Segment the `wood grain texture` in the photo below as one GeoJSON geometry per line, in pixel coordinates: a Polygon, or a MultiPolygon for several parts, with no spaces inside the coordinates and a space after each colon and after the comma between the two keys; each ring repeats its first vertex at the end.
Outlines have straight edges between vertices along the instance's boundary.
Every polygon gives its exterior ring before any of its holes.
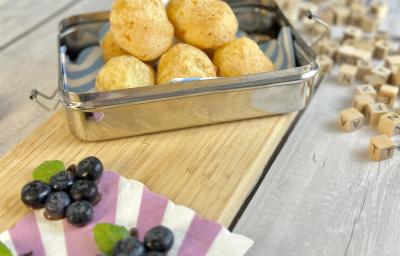
{"type": "MultiPolygon", "coordinates": [[[[311,104],[295,128],[236,227],[234,231],[248,236],[256,241],[248,255],[372,255],[398,255],[400,251],[400,174],[400,151],[396,150],[394,159],[379,163],[374,162],[368,158],[369,138],[380,133],[376,130],[366,127],[352,133],[345,133],[335,126],[341,110],[351,106],[351,98],[356,88],[336,84],[334,76],[330,78],[317,93],[311,104]]],[[[400,138],[396,137],[395,142],[399,146],[400,138]]]]}
{"type": "Polygon", "coordinates": [[[42,0],[38,1],[34,0],[25,0],[21,1],[5,1],[0,4],[0,34],[2,35],[0,38],[0,49],[2,49],[7,43],[20,36],[25,34],[54,14],[67,8],[72,3],[77,2],[72,0],[59,0],[55,1],[47,0],[42,0]]]}
{"type": "MultiPolygon", "coordinates": [[[[51,94],[57,86],[58,77],[57,64],[57,44],[58,24],[61,19],[73,15],[88,12],[111,9],[111,0],[86,0],[80,2],[73,7],[54,17],[32,33],[21,39],[0,52],[0,144],[0,155],[3,154],[33,130],[41,123],[48,118],[50,114],[42,109],[33,102],[29,100],[30,91],[34,88],[46,93],[51,94]]],[[[48,5],[59,5],[58,1],[45,1],[43,6],[48,5]]],[[[0,6],[0,14],[10,7],[8,5],[0,6]]],[[[41,5],[41,1],[28,1],[32,4],[41,5]]],[[[35,7],[31,7],[30,11],[36,10],[36,14],[32,14],[33,16],[38,15],[35,7]]],[[[18,5],[27,1],[14,1],[18,5]]],[[[17,10],[23,14],[25,10],[17,10]]],[[[18,19],[13,21],[17,23],[18,19]]],[[[3,29],[3,23],[0,27],[3,29]]]]}
{"type": "Polygon", "coordinates": [[[250,120],[182,130],[103,142],[84,142],[77,139],[69,132],[63,111],[57,111],[51,118],[14,149],[0,159],[0,185],[2,193],[0,200],[0,231],[10,227],[23,215],[29,211],[19,200],[20,189],[31,177],[32,170],[43,161],[49,159],[59,159],[72,164],[89,155],[96,155],[102,160],[107,169],[114,170],[127,177],[140,180],[152,190],[161,193],[176,202],[192,208],[202,216],[228,226],[232,220],[263,170],[264,166],[295,117],[295,113],[280,116],[250,120]]]}

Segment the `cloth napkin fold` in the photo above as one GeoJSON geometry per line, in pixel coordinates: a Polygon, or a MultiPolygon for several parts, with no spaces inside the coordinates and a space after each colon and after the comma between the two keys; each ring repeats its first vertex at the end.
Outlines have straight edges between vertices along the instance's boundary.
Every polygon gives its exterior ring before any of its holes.
{"type": "MultiPolygon", "coordinates": [[[[77,93],[95,92],[95,80],[98,72],[104,64],[102,57],[102,49],[98,46],[93,46],[85,49],[81,52],[75,62],[70,61],[67,56],[67,63],[65,67],[67,82],[66,87],[69,91],[77,93]]],[[[290,27],[282,27],[277,39],[273,39],[259,44],[261,49],[271,60],[274,64],[277,70],[282,70],[296,67],[295,53],[293,41],[293,38],[290,27]]],[[[209,78],[204,78],[195,77],[191,78],[177,78],[170,82],[184,82],[198,80],[211,79],[209,78]]],[[[99,38],[103,38],[105,34],[109,29],[109,24],[105,24],[101,29],[99,33],[99,38]]],[[[247,34],[239,30],[237,37],[247,36],[247,34]]]]}
{"type": "Polygon", "coordinates": [[[53,256],[100,255],[95,242],[92,231],[96,223],[113,223],[124,226],[129,229],[133,227],[137,228],[139,232],[139,239],[143,239],[145,233],[151,228],[160,224],[169,227],[174,233],[174,245],[168,255],[191,256],[213,255],[218,256],[227,256],[244,255],[253,243],[250,239],[241,235],[231,233],[224,227],[214,222],[201,218],[192,210],[184,206],[176,205],[165,197],[150,191],[146,186],[135,180],[127,179],[114,172],[106,171],[98,185],[102,198],[100,202],[94,207],[94,217],[91,223],[85,227],[77,228],[71,225],[64,220],[50,221],[44,218],[42,210],[33,211],[24,217],[12,228],[0,234],[0,240],[12,251],[13,255],[18,255],[33,251],[34,256],[48,255],[53,256]]]}

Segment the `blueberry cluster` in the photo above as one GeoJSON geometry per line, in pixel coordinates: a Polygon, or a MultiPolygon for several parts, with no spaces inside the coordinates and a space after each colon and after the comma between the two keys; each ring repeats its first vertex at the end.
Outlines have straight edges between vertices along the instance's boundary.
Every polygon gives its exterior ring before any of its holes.
{"type": "Polygon", "coordinates": [[[166,227],[162,226],[156,226],[147,232],[144,238],[143,243],[138,240],[138,234],[135,228],[131,230],[131,237],[126,238],[117,242],[113,250],[112,255],[115,256],[166,256],[169,250],[172,248],[174,240],[174,236],[171,230],[166,227]]]}
{"type": "Polygon", "coordinates": [[[98,158],[91,156],[79,161],[78,165],[72,165],[65,170],[59,172],[50,178],[49,184],[39,180],[35,180],[27,184],[22,188],[21,199],[26,206],[35,209],[45,208],[44,214],[47,219],[52,220],[57,220],[65,217],[70,224],[77,226],[83,226],[89,223],[93,216],[93,206],[100,202],[101,196],[97,187],[97,183],[101,177],[103,172],[103,164],[98,158]]]}

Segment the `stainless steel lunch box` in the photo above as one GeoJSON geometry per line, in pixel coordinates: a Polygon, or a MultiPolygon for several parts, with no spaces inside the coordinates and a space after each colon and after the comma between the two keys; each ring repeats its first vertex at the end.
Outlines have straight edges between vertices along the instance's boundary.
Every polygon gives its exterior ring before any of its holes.
{"type": "Polygon", "coordinates": [[[99,41],[98,33],[103,24],[108,21],[109,12],[91,13],[68,18],[60,22],[59,45],[59,59],[60,63],[58,91],[62,105],[64,106],[71,130],[77,137],[83,140],[93,141],[125,137],[183,128],[280,114],[301,110],[306,106],[312,97],[317,78],[318,68],[315,55],[311,49],[289,23],[278,7],[273,1],[257,0],[241,1],[243,0],[228,1],[237,16],[241,29],[251,35],[265,36],[275,38],[282,26],[290,26],[293,33],[297,67],[290,69],[231,78],[220,78],[216,79],[137,88],[104,92],[95,92],[79,94],[67,90],[68,76],[62,67],[65,63],[65,54],[72,60],[84,49],[90,46],[97,45],[99,41]],[[60,48],[67,49],[66,54],[60,48]]]}

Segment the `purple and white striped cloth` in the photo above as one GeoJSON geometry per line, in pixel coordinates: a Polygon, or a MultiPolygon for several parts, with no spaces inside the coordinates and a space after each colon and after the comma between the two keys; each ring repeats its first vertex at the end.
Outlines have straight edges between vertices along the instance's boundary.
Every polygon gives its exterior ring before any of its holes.
{"type": "Polygon", "coordinates": [[[12,228],[0,234],[0,240],[16,255],[32,252],[34,256],[49,255],[54,256],[75,255],[85,255],[94,256],[100,253],[96,246],[92,231],[96,223],[114,223],[129,228],[136,227],[142,240],[145,233],[151,228],[160,224],[167,226],[174,232],[175,240],[173,247],[168,255],[194,256],[207,255],[229,256],[244,255],[253,243],[250,239],[240,235],[231,233],[224,227],[214,222],[206,220],[198,216],[189,208],[175,204],[166,198],[150,191],[140,182],[133,180],[129,180],[113,172],[106,171],[98,186],[103,199],[95,206],[94,217],[90,224],[81,228],[77,228],[71,225],[64,220],[50,221],[44,218],[42,210],[33,211],[24,217],[12,228]]]}

